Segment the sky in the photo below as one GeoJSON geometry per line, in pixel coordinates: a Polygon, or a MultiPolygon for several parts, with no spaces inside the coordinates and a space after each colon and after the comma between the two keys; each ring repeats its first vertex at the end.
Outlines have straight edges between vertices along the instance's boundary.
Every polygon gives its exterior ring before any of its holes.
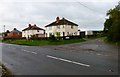
{"type": "Polygon", "coordinates": [[[79,29],[82,31],[91,30],[103,30],[104,26],[105,19],[107,18],[106,16],[106,12],[110,9],[115,7],[118,4],[119,0],[65,0],[67,1],[63,0],[0,0],[0,32],[3,32],[4,30],[3,24],[4,26],[5,24],[5,30],[10,30],[10,31],[14,28],[16,28],[21,31],[25,28],[28,27],[28,24],[36,24],[41,28],[45,29],[44,25],[45,26],[56,20],[56,17],[59,16],[61,20],[63,17],[79,25],[79,29]]]}

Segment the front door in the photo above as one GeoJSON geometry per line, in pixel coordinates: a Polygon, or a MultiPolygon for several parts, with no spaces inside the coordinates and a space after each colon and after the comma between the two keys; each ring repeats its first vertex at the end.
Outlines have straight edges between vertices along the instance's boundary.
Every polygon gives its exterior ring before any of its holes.
{"type": "Polygon", "coordinates": [[[65,32],[63,32],[63,36],[65,36],[65,32]]]}

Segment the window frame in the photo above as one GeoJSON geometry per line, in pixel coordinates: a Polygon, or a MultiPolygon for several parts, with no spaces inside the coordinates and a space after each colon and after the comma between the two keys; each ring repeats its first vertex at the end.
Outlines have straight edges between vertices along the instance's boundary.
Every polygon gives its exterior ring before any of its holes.
{"type": "Polygon", "coordinates": [[[60,29],[60,25],[57,25],[57,29],[60,29]]]}

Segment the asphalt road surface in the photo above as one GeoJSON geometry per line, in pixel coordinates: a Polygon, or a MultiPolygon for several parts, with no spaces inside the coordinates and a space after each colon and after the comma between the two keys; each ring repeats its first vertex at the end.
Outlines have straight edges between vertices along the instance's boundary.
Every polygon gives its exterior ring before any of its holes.
{"type": "Polygon", "coordinates": [[[86,42],[72,44],[55,46],[27,46],[10,44],[0,43],[0,45],[2,48],[2,63],[6,65],[15,75],[118,75],[118,47],[116,46],[108,45],[104,43],[101,39],[97,39],[97,40],[86,41],[86,42]]]}

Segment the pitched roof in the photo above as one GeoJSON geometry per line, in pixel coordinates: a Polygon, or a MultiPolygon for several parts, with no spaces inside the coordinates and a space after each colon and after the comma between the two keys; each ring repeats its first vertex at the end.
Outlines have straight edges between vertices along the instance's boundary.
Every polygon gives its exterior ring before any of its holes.
{"type": "Polygon", "coordinates": [[[20,31],[15,28],[9,33],[21,33],[21,31],[20,31]]]}
{"type": "Polygon", "coordinates": [[[44,29],[37,27],[34,23],[33,27],[30,23],[29,25],[30,26],[26,28],[21,31],[30,30],[44,30],[44,29]]]}
{"type": "Polygon", "coordinates": [[[64,18],[60,19],[62,20],[57,21],[57,20],[45,26],[46,27],[50,26],[63,25],[73,25],[78,26],[78,24],[76,24],[64,18]]]}

